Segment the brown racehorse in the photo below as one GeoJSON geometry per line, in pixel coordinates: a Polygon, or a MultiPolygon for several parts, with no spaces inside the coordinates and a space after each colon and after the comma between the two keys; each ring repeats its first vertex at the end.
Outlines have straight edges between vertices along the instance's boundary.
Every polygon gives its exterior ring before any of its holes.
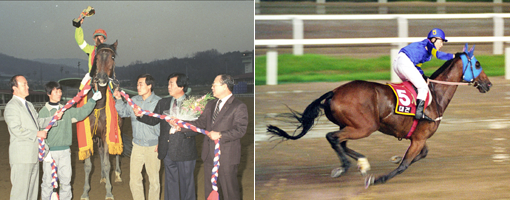
{"type": "MultiPolygon", "coordinates": [[[[97,144],[101,162],[101,177],[100,182],[105,182],[106,194],[106,199],[114,199],[111,191],[112,187],[110,181],[110,166],[108,145],[106,138],[108,135],[106,126],[107,126],[106,110],[105,110],[108,88],[110,81],[115,81],[115,58],[118,41],[113,44],[101,44],[97,46],[95,58],[93,65],[90,72],[92,89],[89,91],[88,96],[89,100],[93,95],[93,91],[100,91],[102,95],[101,99],[97,101],[93,112],[88,116],[90,121],[90,130],[96,130],[92,140],[97,144]],[[98,112],[98,119],[96,119],[95,113],[98,112]]],[[[85,159],[85,177],[84,190],[81,199],[86,200],[90,199],[88,193],[90,189],[90,185],[89,181],[90,177],[90,172],[92,168],[91,157],[85,159]]],[[[120,167],[119,155],[116,155],[116,169],[115,173],[116,177],[116,182],[122,182],[120,175],[121,172],[120,167]]],[[[118,118],[119,127],[122,127],[122,121],[120,117],[118,118]]],[[[118,83],[113,83],[114,87],[118,87],[118,83]]]]}
{"type": "MultiPolygon", "coordinates": [[[[291,136],[276,126],[269,125],[267,129],[269,133],[289,139],[298,139],[305,135],[313,126],[316,118],[320,116],[323,108],[328,119],[339,126],[340,130],[327,133],[326,137],[337,154],[341,162],[341,167],[333,170],[330,176],[338,177],[347,171],[350,166],[350,162],[346,155],[358,161],[358,165],[363,175],[370,167],[365,156],[347,147],[347,141],[369,137],[375,130],[400,139],[404,138],[411,128],[414,118],[410,116],[395,114],[396,96],[389,86],[373,82],[361,81],[352,81],[325,94],[308,105],[302,114],[291,109],[293,116],[301,123],[298,128],[302,128],[302,132],[295,136],[291,136]]],[[[410,138],[411,142],[400,165],[388,174],[377,177],[370,175],[365,180],[366,188],[370,185],[383,183],[406,170],[413,163],[427,156],[428,150],[425,141],[434,134],[439,126],[441,117],[444,113],[458,86],[434,83],[430,83],[429,88],[433,97],[430,106],[425,110],[425,114],[436,121],[421,120],[410,138]]],[[[482,93],[489,91],[491,83],[473,54],[474,47],[467,53],[467,43],[464,52],[456,54],[455,58],[448,61],[433,74],[430,78],[435,80],[453,82],[461,82],[469,76],[476,77],[468,80],[482,93]]]]}

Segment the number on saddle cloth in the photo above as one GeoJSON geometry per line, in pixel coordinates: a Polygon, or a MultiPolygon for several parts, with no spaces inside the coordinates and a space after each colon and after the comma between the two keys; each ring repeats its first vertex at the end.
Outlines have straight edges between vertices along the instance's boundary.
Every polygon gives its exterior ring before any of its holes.
{"type": "MultiPolygon", "coordinates": [[[[414,116],[416,111],[416,101],[417,91],[415,87],[408,81],[406,81],[398,84],[392,83],[388,83],[387,85],[391,87],[395,94],[397,99],[395,107],[395,113],[398,114],[405,115],[414,116]]],[[[430,103],[430,95],[431,97],[430,90],[426,98],[424,110],[430,103]]]]}

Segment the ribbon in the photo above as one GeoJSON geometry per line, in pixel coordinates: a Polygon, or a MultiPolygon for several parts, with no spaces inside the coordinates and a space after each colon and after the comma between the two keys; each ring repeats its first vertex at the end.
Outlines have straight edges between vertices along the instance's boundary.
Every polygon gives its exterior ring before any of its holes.
{"type": "MultiPolygon", "coordinates": [[[[136,105],[124,91],[120,91],[120,93],[127,101],[129,105],[133,108],[136,106],[141,113],[148,116],[162,119],[168,122],[174,121],[178,125],[183,128],[189,129],[203,134],[208,136],[209,131],[202,129],[178,119],[174,119],[169,116],[159,114],[146,110],[141,109],[140,107],[136,105]]],[[[220,139],[214,141],[215,143],[215,149],[214,166],[212,170],[211,181],[213,190],[208,196],[207,200],[219,200],[219,196],[217,184],[218,175],[218,171],[220,166],[220,162],[219,161],[221,153],[220,148],[220,139]]]]}
{"type": "MultiPolygon", "coordinates": [[[[43,130],[48,132],[52,127],[57,120],[57,116],[60,112],[64,112],[82,99],[88,93],[92,86],[88,85],[84,85],[86,86],[72,99],[67,102],[64,107],[63,107],[56,112],[55,113],[47,127],[43,130]]],[[[50,198],[52,200],[56,199],[57,200],[59,199],[58,194],[56,190],[58,188],[58,184],[57,182],[58,178],[57,173],[57,168],[55,160],[51,157],[51,154],[49,154],[51,160],[52,176],[52,181],[51,181],[53,188],[54,188],[50,198]]],[[[39,161],[43,161],[46,155],[45,146],[46,148],[45,141],[43,138],[38,138],[39,146],[39,161]]]]}

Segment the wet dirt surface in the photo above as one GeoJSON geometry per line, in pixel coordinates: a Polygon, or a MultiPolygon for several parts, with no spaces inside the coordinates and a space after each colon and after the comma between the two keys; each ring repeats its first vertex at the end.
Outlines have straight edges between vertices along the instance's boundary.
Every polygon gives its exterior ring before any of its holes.
{"type": "MultiPolygon", "coordinates": [[[[302,112],[307,105],[324,93],[346,82],[330,83],[303,83],[256,87],[255,138],[256,168],[256,199],[510,199],[510,161],[509,157],[510,147],[510,81],[500,77],[489,77],[494,85],[488,93],[482,94],[475,88],[467,86],[460,86],[446,111],[438,130],[427,142],[429,149],[428,156],[410,166],[406,171],[381,185],[374,185],[365,190],[364,179],[357,169],[355,160],[351,159],[351,169],[339,178],[330,178],[331,169],[339,167],[340,161],[325,138],[326,133],[339,129],[325,117],[321,117],[318,124],[306,135],[301,139],[283,142],[279,144],[280,140],[269,141],[265,129],[268,124],[276,125],[291,133],[295,129],[294,125],[275,120],[278,114],[289,112],[286,106],[302,112]]],[[[348,142],[349,147],[367,156],[371,166],[369,173],[377,176],[386,174],[398,167],[389,160],[394,155],[402,156],[410,143],[409,139],[400,141],[396,138],[376,132],[369,137],[348,142]]]]}

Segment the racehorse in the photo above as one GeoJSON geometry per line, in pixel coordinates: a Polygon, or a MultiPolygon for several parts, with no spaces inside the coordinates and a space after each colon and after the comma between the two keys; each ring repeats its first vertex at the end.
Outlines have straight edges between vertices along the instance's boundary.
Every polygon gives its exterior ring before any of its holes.
{"type": "MultiPolygon", "coordinates": [[[[302,132],[295,136],[291,136],[276,126],[268,125],[267,131],[275,136],[296,140],[305,135],[315,123],[315,119],[322,115],[321,108],[329,120],[340,127],[340,130],[327,133],[326,138],[337,154],[341,162],[341,167],[332,170],[331,177],[338,177],[347,172],[351,164],[346,155],[358,161],[358,166],[362,174],[365,175],[370,166],[365,156],[347,147],[347,141],[367,137],[376,131],[401,139],[406,137],[413,124],[414,116],[400,115],[394,113],[397,99],[393,91],[389,86],[378,83],[365,81],[352,81],[324,94],[307,106],[303,113],[290,109],[293,117],[301,123],[296,130],[302,128],[302,132]]],[[[454,59],[445,62],[430,78],[437,81],[445,81],[441,83],[430,83],[429,88],[432,95],[432,101],[425,111],[425,114],[434,120],[423,120],[419,121],[414,132],[409,138],[411,143],[398,167],[388,174],[377,177],[370,175],[365,177],[365,187],[376,184],[381,184],[403,172],[414,162],[426,157],[428,150],[426,142],[436,131],[440,123],[441,117],[444,113],[458,86],[444,84],[444,82],[468,82],[472,84],[482,93],[488,92],[492,85],[480,64],[473,55],[474,47],[467,53],[467,43],[463,51],[456,54],[454,59]]]]}
{"type": "MultiPolygon", "coordinates": [[[[87,95],[89,100],[93,95],[93,91],[100,91],[103,98],[97,101],[93,112],[88,117],[90,121],[90,128],[93,140],[97,144],[101,162],[101,176],[100,183],[104,182],[106,190],[106,199],[114,199],[111,192],[110,173],[109,147],[107,141],[108,134],[107,129],[107,116],[105,107],[107,106],[107,93],[114,89],[108,87],[111,82],[113,87],[117,87],[119,84],[114,85],[115,80],[115,58],[118,41],[113,44],[101,44],[97,46],[95,58],[90,73],[91,79],[90,83],[92,88],[87,95]]],[[[85,171],[85,176],[84,191],[81,197],[82,200],[88,200],[89,198],[90,183],[89,182],[92,165],[90,157],[86,158],[84,167],[85,171]]],[[[119,155],[116,155],[116,168],[115,173],[116,177],[115,182],[122,182],[120,175],[121,172],[120,165],[119,155]]],[[[120,128],[122,122],[121,118],[117,117],[117,121],[111,123],[118,123],[120,128]]]]}

